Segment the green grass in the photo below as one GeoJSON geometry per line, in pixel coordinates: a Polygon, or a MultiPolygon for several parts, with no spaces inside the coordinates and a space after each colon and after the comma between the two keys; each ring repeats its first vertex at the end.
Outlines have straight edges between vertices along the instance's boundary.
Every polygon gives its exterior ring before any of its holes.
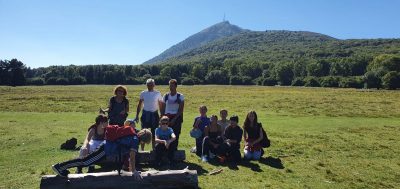
{"type": "MultiPolygon", "coordinates": [[[[398,137],[400,130],[400,91],[363,91],[351,89],[289,88],[282,87],[206,86],[181,86],[177,89],[185,94],[185,112],[180,148],[186,149],[188,168],[197,169],[199,174],[199,187],[205,188],[400,188],[400,171],[400,144],[398,137]],[[234,167],[230,165],[215,165],[201,162],[197,156],[188,152],[194,144],[194,140],[188,134],[197,112],[197,107],[202,104],[208,105],[209,110],[208,114],[218,114],[219,108],[227,108],[230,114],[238,114],[242,122],[247,111],[252,109],[256,110],[272,141],[272,147],[267,149],[263,159],[259,162],[253,161],[234,167]],[[224,172],[211,176],[206,173],[218,168],[223,168],[224,172]]],[[[54,163],[77,157],[77,151],[60,151],[58,146],[68,138],[75,137],[82,143],[88,126],[92,123],[99,106],[105,107],[114,86],[45,86],[43,87],[0,87],[0,146],[2,150],[0,157],[0,188],[38,188],[41,176],[45,174],[54,174],[50,167],[54,163]]],[[[131,112],[135,111],[139,93],[145,86],[128,86],[131,112]]],[[[163,94],[168,90],[166,86],[156,86],[163,94]]]]}

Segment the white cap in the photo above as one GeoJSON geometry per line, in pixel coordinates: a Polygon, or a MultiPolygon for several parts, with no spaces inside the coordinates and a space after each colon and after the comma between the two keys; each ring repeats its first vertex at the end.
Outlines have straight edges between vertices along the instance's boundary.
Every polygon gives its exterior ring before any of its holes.
{"type": "Polygon", "coordinates": [[[155,83],[154,79],[149,78],[148,80],[147,78],[146,84],[152,83],[155,84],[155,83]]]}

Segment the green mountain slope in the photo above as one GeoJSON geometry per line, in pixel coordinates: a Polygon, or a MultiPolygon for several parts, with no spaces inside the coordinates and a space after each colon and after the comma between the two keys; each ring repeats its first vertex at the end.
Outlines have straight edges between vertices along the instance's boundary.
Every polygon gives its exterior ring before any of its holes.
{"type": "Polygon", "coordinates": [[[230,36],[246,31],[237,26],[231,24],[227,21],[223,21],[225,22],[218,23],[195,34],[191,36],[179,43],[169,48],[159,55],[143,63],[146,64],[153,64],[158,63],[165,60],[169,58],[175,57],[196,48],[206,44],[213,41],[220,39],[224,37],[230,36]]]}

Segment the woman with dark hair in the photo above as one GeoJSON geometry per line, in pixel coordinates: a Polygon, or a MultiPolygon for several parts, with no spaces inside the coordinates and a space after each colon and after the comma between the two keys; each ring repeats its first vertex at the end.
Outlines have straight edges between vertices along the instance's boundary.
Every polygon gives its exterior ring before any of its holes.
{"type": "MultiPolygon", "coordinates": [[[[95,118],[95,122],[93,125],[88,128],[88,133],[86,137],[80,150],[80,153],[79,158],[84,158],[89,154],[95,151],[100,145],[104,143],[105,128],[108,124],[107,123],[108,117],[102,114],[100,114],[95,118]]],[[[94,165],[90,166],[89,167],[88,172],[93,172],[94,170],[94,165]]],[[[77,172],[78,173],[82,173],[82,167],[78,167],[77,172]]]]}
{"type": "Polygon", "coordinates": [[[262,147],[260,143],[263,138],[263,135],[261,123],[258,123],[257,115],[255,111],[250,111],[247,115],[243,125],[244,133],[245,146],[244,149],[244,158],[248,160],[254,159],[255,160],[259,160],[262,154],[262,147]]]}
{"type": "Polygon", "coordinates": [[[218,150],[223,141],[222,135],[223,133],[222,126],[217,123],[218,119],[217,115],[212,115],[210,119],[210,124],[205,127],[204,130],[204,134],[205,136],[203,140],[202,147],[202,161],[207,162],[209,158],[213,158],[215,154],[219,155],[219,154],[218,150]]]}
{"type": "Polygon", "coordinates": [[[123,126],[126,119],[128,115],[129,109],[129,100],[126,98],[127,94],[127,89],[126,87],[121,85],[117,85],[114,89],[114,96],[110,98],[108,108],[104,110],[101,109],[100,112],[105,113],[103,112],[108,112],[109,124],[110,125],[116,125],[123,126]]]}

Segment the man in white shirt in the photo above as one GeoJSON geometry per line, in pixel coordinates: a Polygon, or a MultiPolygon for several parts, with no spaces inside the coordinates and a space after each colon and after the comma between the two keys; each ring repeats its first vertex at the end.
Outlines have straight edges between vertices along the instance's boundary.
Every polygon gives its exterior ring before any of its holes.
{"type": "Polygon", "coordinates": [[[181,130],[183,119],[184,102],[184,98],[183,94],[177,92],[177,80],[173,79],[172,78],[169,82],[169,84],[170,92],[164,95],[162,99],[161,114],[166,116],[170,118],[170,123],[169,125],[173,130],[176,136],[176,140],[172,143],[170,144],[170,148],[176,150],[178,146],[179,138],[179,137],[181,130]]]}
{"type": "MultiPolygon", "coordinates": [[[[160,92],[156,90],[154,90],[155,84],[154,80],[149,78],[146,82],[147,88],[147,90],[142,91],[140,95],[139,101],[137,107],[136,116],[135,121],[138,122],[139,116],[139,114],[141,110],[143,104],[143,110],[142,115],[140,119],[142,127],[143,130],[143,128],[147,128],[151,129],[152,133],[154,133],[155,130],[158,126],[159,118],[159,114],[158,112],[162,104],[162,97],[160,92]]],[[[154,135],[153,135],[152,142],[152,149],[154,149],[155,141],[154,135]]],[[[141,149],[143,152],[144,148],[144,144],[141,144],[141,149]]]]}

